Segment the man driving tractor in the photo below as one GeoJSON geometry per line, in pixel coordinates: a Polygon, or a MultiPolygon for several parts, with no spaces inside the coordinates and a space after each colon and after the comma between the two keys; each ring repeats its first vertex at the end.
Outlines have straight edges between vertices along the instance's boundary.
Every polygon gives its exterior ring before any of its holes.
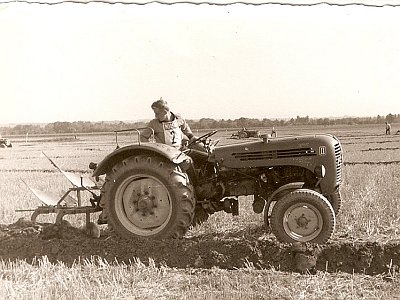
{"type": "Polygon", "coordinates": [[[170,112],[167,102],[161,99],[151,105],[156,118],[149,122],[147,129],[133,129],[140,132],[141,140],[152,141],[147,143],[135,143],[116,148],[99,163],[91,163],[94,178],[105,175],[104,182],[100,188],[100,194],[92,200],[102,212],[98,220],[98,224],[108,224],[121,237],[176,238],[182,237],[192,225],[199,224],[207,220],[210,215],[221,211],[235,215],[239,214],[239,196],[241,202],[253,200],[253,213],[264,213],[264,223],[280,241],[285,243],[302,242],[326,243],[334,232],[336,221],[336,216],[341,206],[340,185],[342,181],[342,148],[339,140],[331,134],[306,135],[276,139],[262,138],[244,143],[235,143],[216,147],[216,142],[209,138],[217,133],[215,129],[196,138],[187,123],[178,115],[170,112]],[[191,139],[189,143],[185,142],[184,138],[191,139]]]}
{"type": "MultiPolygon", "coordinates": [[[[156,142],[166,144],[174,147],[181,150],[185,140],[185,135],[190,141],[196,140],[197,137],[194,136],[189,126],[183,118],[179,114],[175,114],[170,111],[167,101],[166,101],[161,98],[160,99],[152,103],[151,107],[153,110],[155,115],[155,119],[151,120],[147,126],[154,130],[154,137],[156,142]]],[[[141,141],[149,141],[152,134],[149,130],[145,130],[141,135],[141,141]]]]}
{"type": "MultiPolygon", "coordinates": [[[[155,142],[165,144],[181,150],[187,141],[191,142],[197,139],[193,134],[189,126],[181,116],[170,111],[167,101],[160,99],[152,103],[151,107],[154,112],[155,118],[148,123],[147,128],[140,133],[140,140],[143,142],[148,142],[151,138],[155,138],[155,142]],[[154,131],[154,137],[152,131],[154,131]]],[[[99,217],[98,224],[107,224],[107,215],[106,210],[103,210],[99,217]]]]}

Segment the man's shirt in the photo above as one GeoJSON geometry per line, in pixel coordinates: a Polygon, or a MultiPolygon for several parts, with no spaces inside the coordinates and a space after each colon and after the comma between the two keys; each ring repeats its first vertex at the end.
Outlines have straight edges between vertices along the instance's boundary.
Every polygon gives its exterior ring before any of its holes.
{"type": "MultiPolygon", "coordinates": [[[[178,114],[173,114],[171,111],[172,121],[164,121],[162,122],[157,119],[154,119],[149,122],[148,127],[153,128],[154,132],[155,141],[159,143],[163,143],[174,147],[179,149],[182,145],[182,141],[185,134],[189,139],[194,136],[189,126],[183,118],[178,114]]],[[[141,135],[147,139],[149,139],[151,135],[146,132],[141,135]]]]}

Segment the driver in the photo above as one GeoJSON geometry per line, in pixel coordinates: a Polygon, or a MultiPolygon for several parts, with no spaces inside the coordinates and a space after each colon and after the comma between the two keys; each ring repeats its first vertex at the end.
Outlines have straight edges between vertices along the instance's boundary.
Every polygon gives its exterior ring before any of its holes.
{"type": "MultiPolygon", "coordinates": [[[[178,149],[181,149],[183,145],[185,140],[185,135],[190,142],[198,139],[193,134],[189,126],[186,122],[181,116],[170,111],[167,101],[166,101],[161,98],[160,99],[152,103],[151,107],[153,110],[155,115],[155,119],[151,120],[147,126],[154,130],[154,137],[156,142],[165,144],[170,145],[178,149]]],[[[149,141],[151,135],[151,131],[146,131],[141,134],[141,141],[149,141]]]]}

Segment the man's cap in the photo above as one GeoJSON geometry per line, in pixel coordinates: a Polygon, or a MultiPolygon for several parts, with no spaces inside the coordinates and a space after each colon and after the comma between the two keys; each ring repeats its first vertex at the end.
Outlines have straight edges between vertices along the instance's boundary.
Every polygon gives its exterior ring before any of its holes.
{"type": "Polygon", "coordinates": [[[163,100],[162,97],[160,99],[152,103],[151,107],[152,109],[155,108],[164,109],[168,111],[169,111],[169,109],[167,101],[163,100]]]}

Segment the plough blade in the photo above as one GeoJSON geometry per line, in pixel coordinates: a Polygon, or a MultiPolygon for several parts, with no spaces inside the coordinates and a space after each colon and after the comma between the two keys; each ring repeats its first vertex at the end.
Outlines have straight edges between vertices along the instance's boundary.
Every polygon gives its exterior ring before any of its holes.
{"type": "Polygon", "coordinates": [[[95,187],[96,185],[93,181],[86,177],[82,177],[71,172],[64,171],[60,169],[61,172],[74,186],[81,187],[81,186],[89,188],[95,187]]]}
{"type": "Polygon", "coordinates": [[[42,151],[42,154],[49,160],[51,164],[65,176],[71,183],[73,185],[77,187],[84,187],[91,188],[96,187],[96,183],[89,179],[89,178],[77,175],[71,172],[64,171],[59,167],[42,151]]]}
{"type": "Polygon", "coordinates": [[[25,184],[38,199],[46,205],[49,206],[56,206],[59,201],[60,197],[51,193],[47,192],[37,189],[30,187],[26,182],[21,179],[25,184]]]}
{"type": "Polygon", "coordinates": [[[44,204],[48,206],[56,206],[61,203],[61,198],[67,205],[68,206],[75,206],[78,202],[78,200],[66,193],[63,194],[65,195],[61,197],[52,193],[44,191],[34,188],[30,187],[25,181],[21,179],[21,180],[37,198],[44,204]]]}
{"type": "Polygon", "coordinates": [[[78,200],[70,195],[71,194],[67,194],[65,195],[64,193],[65,197],[64,195],[63,200],[67,205],[68,206],[76,206],[76,205],[78,202],[78,200]]]}

